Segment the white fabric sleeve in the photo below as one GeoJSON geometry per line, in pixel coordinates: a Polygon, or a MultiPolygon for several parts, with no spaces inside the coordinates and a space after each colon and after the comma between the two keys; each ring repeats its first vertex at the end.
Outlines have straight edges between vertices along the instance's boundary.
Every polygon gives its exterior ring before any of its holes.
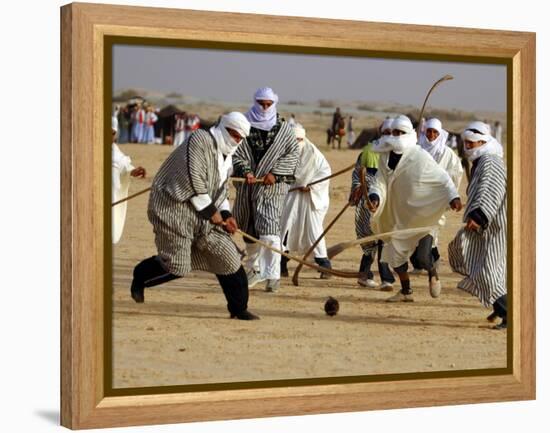
{"type": "Polygon", "coordinates": [[[460,196],[452,180],[449,175],[449,178],[446,186],[448,193],[448,203],[450,203],[453,199],[457,198],[461,197],[460,196]]]}
{"type": "Polygon", "coordinates": [[[135,167],[132,165],[131,158],[124,154],[114,142],[112,145],[112,168],[120,170],[121,173],[126,172],[131,172],[135,167]]]}
{"type": "Polygon", "coordinates": [[[378,195],[379,199],[381,200],[385,198],[385,193],[384,195],[385,189],[382,182],[384,182],[382,176],[379,171],[378,171],[373,182],[372,183],[369,188],[368,194],[374,194],[378,195]]]}
{"type": "Polygon", "coordinates": [[[198,212],[204,209],[209,206],[212,202],[211,197],[207,194],[199,194],[190,198],[190,200],[192,204],[198,212]]]}
{"type": "Polygon", "coordinates": [[[219,211],[231,211],[231,210],[228,198],[227,200],[226,198],[221,204],[219,208],[219,211]]]}

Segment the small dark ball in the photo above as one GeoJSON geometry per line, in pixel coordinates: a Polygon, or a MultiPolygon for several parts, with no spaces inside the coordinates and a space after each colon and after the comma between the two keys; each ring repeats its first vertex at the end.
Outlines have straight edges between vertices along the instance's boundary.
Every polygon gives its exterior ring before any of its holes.
{"type": "Polygon", "coordinates": [[[329,297],[325,303],[324,307],[326,314],[330,316],[334,316],[338,313],[339,309],[339,304],[338,300],[332,297],[329,297]]]}

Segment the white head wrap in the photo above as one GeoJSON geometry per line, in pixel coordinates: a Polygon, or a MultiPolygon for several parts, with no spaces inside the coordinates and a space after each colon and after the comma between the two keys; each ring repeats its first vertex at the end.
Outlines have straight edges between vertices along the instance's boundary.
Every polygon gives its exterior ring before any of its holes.
{"type": "Polygon", "coordinates": [[[415,131],[411,121],[407,116],[401,114],[394,118],[391,125],[392,130],[398,130],[406,133],[407,134],[415,131]]]}
{"type": "Polygon", "coordinates": [[[434,129],[438,131],[439,135],[435,140],[429,141],[426,135],[426,132],[423,132],[420,136],[419,141],[420,146],[430,154],[436,162],[439,162],[445,151],[447,139],[448,139],[449,133],[442,128],[442,124],[440,120],[436,118],[433,118],[428,120],[425,124],[425,131],[429,129],[434,129]]]}
{"type": "Polygon", "coordinates": [[[402,153],[405,149],[416,145],[417,139],[415,130],[409,118],[404,115],[398,115],[393,121],[391,125],[391,129],[401,131],[405,133],[399,136],[387,136],[384,141],[386,146],[387,146],[396,153],[402,153]]]}
{"type": "Polygon", "coordinates": [[[232,155],[236,150],[240,142],[238,144],[229,133],[226,128],[232,129],[238,132],[241,137],[244,138],[248,136],[250,132],[250,123],[242,113],[238,112],[232,112],[222,116],[218,125],[214,126],[210,129],[216,140],[219,150],[225,155],[232,155]]]}
{"type": "Polygon", "coordinates": [[[268,131],[272,129],[277,120],[277,103],[279,99],[272,89],[268,87],[264,87],[257,90],[254,95],[254,104],[251,108],[245,115],[250,122],[251,125],[256,128],[261,130],[268,131]],[[257,101],[260,100],[269,100],[274,102],[268,109],[264,110],[261,105],[257,101]]]}
{"type": "Polygon", "coordinates": [[[484,154],[493,154],[503,157],[503,150],[502,146],[491,134],[490,126],[480,121],[476,121],[469,124],[465,129],[461,135],[462,139],[474,142],[481,141],[486,142],[482,145],[472,149],[464,149],[465,154],[470,161],[474,161],[484,154]]]}
{"type": "Polygon", "coordinates": [[[394,118],[389,117],[384,120],[380,128],[380,132],[382,132],[387,129],[390,129],[391,131],[391,126],[394,120],[394,118]]]}
{"type": "MultiPolygon", "coordinates": [[[[386,141],[386,139],[392,136],[390,135],[381,135],[379,139],[373,141],[372,150],[379,153],[386,152],[392,150],[386,141]]],[[[395,119],[389,117],[384,120],[379,129],[381,134],[385,130],[389,128],[391,132],[391,126],[394,120],[395,119]]]]}
{"type": "Polygon", "coordinates": [[[430,118],[425,124],[426,130],[429,129],[436,129],[440,134],[443,130],[442,124],[440,120],[436,118],[430,118]]]}

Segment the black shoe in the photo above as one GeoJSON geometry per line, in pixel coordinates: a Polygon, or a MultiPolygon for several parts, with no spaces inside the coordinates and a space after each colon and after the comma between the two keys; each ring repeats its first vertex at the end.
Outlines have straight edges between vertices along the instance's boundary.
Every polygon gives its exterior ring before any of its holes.
{"type": "Polygon", "coordinates": [[[498,324],[494,326],[494,329],[500,330],[503,329],[507,329],[507,316],[503,317],[501,323],[498,324]]]}
{"type": "MultiPolygon", "coordinates": [[[[314,260],[318,266],[328,269],[332,269],[331,263],[329,259],[327,258],[321,258],[315,257],[314,260]]],[[[317,271],[321,273],[320,278],[323,279],[330,279],[332,276],[332,274],[319,271],[317,271]]]]}
{"type": "Polygon", "coordinates": [[[138,286],[135,282],[135,280],[132,281],[131,290],[131,296],[133,300],[137,303],[144,303],[144,287],[138,286]]]}
{"type": "Polygon", "coordinates": [[[235,314],[236,313],[231,313],[230,317],[231,319],[236,318],[239,320],[258,320],[261,318],[260,317],[252,313],[247,310],[243,311],[243,312],[235,314]]]}

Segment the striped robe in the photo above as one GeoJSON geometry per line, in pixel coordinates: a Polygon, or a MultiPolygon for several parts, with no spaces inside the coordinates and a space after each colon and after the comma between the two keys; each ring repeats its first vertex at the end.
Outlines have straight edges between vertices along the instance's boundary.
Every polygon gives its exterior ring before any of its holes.
{"type": "MultiPolygon", "coordinates": [[[[373,234],[370,223],[371,213],[366,206],[364,197],[362,196],[357,205],[355,211],[355,228],[357,239],[369,236],[373,234]]],[[[358,158],[354,169],[352,173],[352,178],[351,193],[361,184],[360,180],[362,164],[361,165],[362,152],[358,158]]],[[[361,245],[363,253],[368,256],[374,253],[378,244],[375,241],[374,243],[361,245]]],[[[372,185],[376,177],[365,170],[365,181],[368,189],[372,185]]]]}
{"type": "Polygon", "coordinates": [[[464,215],[464,223],[472,210],[480,209],[488,219],[488,225],[481,233],[460,229],[452,242],[448,245],[449,262],[453,270],[465,276],[463,280],[459,282],[458,287],[479,298],[485,307],[489,307],[501,296],[507,293],[506,283],[507,225],[506,172],[502,158],[495,155],[483,155],[474,162],[471,180],[467,190],[468,198],[464,215]]]}
{"type": "MultiPolygon", "coordinates": [[[[235,183],[236,191],[236,197],[233,212],[239,226],[245,232],[255,237],[271,235],[280,237],[281,229],[280,221],[289,185],[285,182],[278,182],[273,185],[235,183]]],[[[298,143],[292,127],[286,122],[282,121],[279,129],[268,149],[257,165],[254,161],[252,147],[254,143],[249,143],[250,137],[244,140],[233,156],[234,172],[236,176],[243,177],[246,173],[251,172],[258,178],[263,177],[269,173],[280,176],[286,176],[293,179],[299,156],[298,143]]]]}
{"type": "Polygon", "coordinates": [[[155,240],[159,255],[168,271],[181,277],[192,270],[202,270],[221,275],[235,274],[241,265],[238,251],[229,234],[221,228],[200,217],[189,199],[197,194],[208,194],[218,210],[227,199],[227,183],[220,184],[217,147],[214,137],[208,131],[198,130],[189,138],[188,145],[176,148],[162,165],[154,179],[148,205],[148,217],[154,228],[155,240]]]}

